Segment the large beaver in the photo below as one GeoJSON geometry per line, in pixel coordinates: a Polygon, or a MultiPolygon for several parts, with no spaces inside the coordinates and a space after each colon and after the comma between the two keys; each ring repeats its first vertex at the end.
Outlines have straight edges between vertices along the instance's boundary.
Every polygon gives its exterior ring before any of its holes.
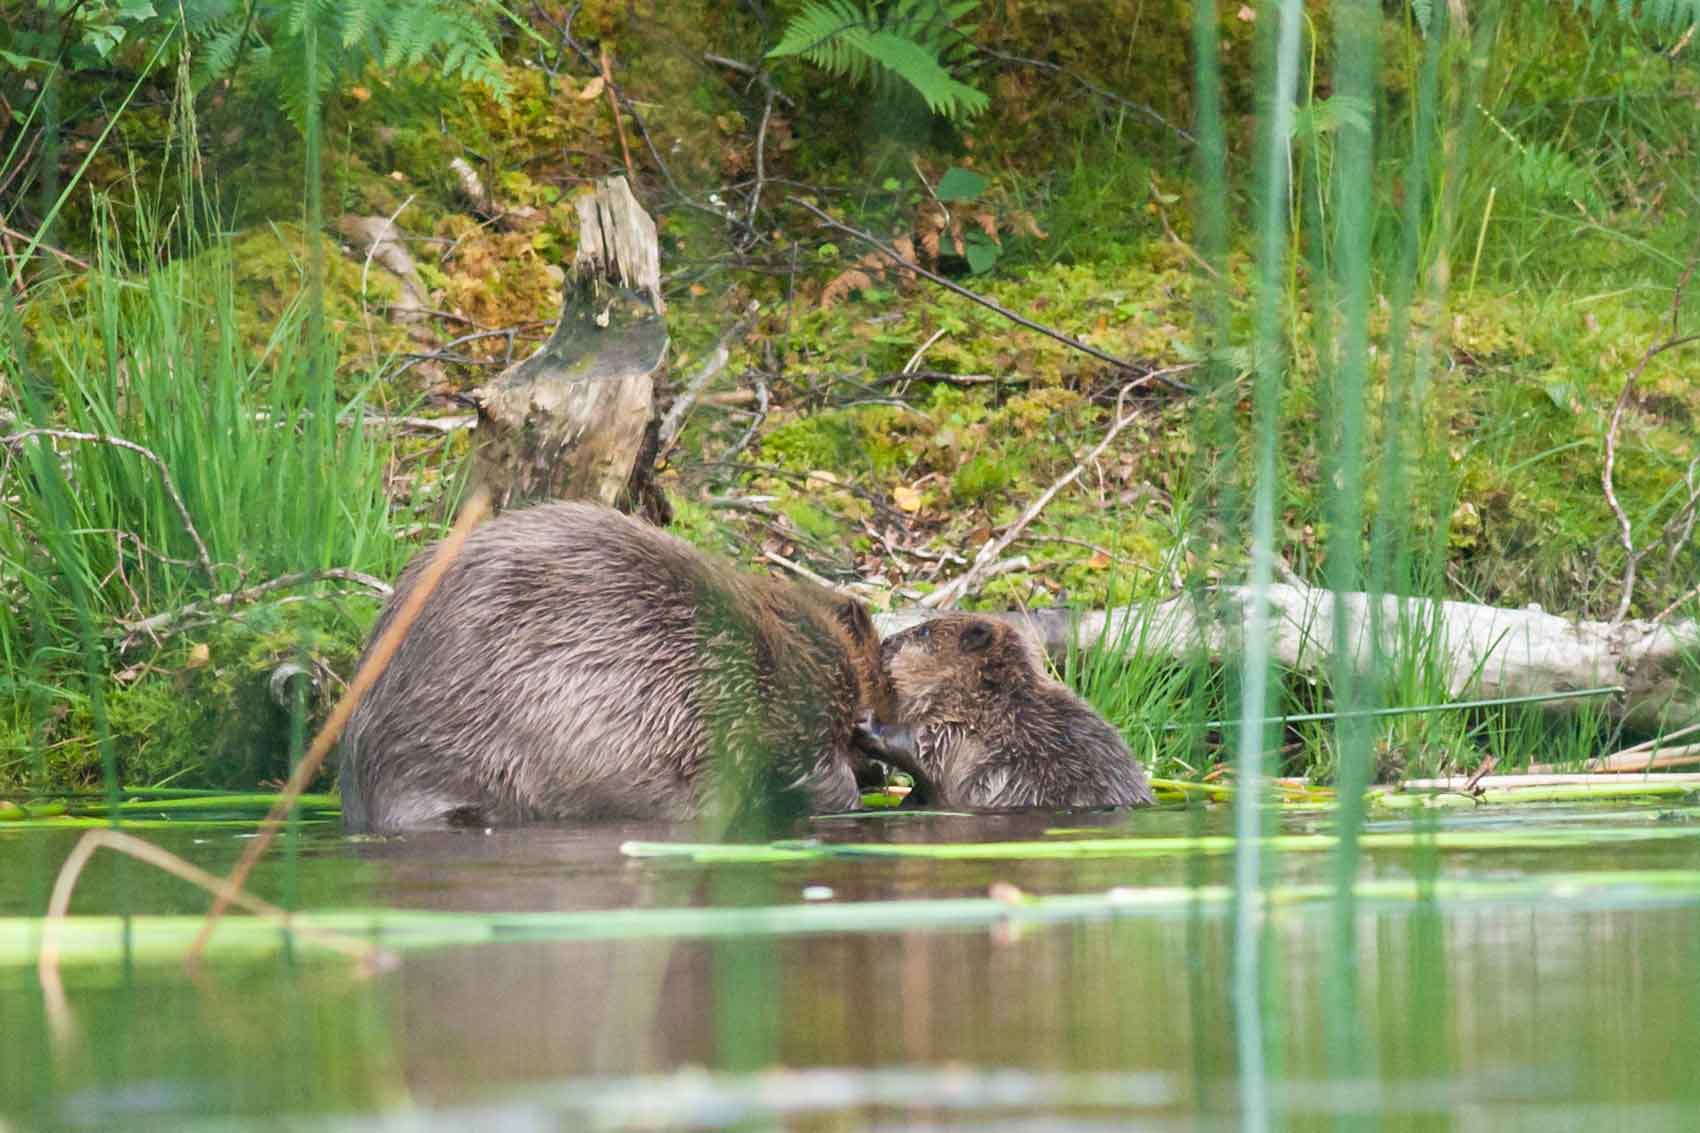
{"type": "Polygon", "coordinates": [[[1073,691],[1048,676],[1038,644],[1020,630],[991,618],[947,614],[894,635],[883,642],[883,659],[897,693],[899,727],[869,729],[883,756],[904,767],[913,758],[923,776],[923,787],[934,805],[985,808],[1128,806],[1154,801],[1144,773],[1118,732],[1073,691]]]}
{"type": "MultiPolygon", "coordinates": [[[[340,746],[344,825],[351,830],[388,831],[422,826],[485,825],[580,817],[688,818],[706,806],[728,813],[753,800],[840,811],[859,804],[854,746],[859,731],[893,719],[894,697],[880,662],[878,636],[863,605],[813,586],[750,575],[646,524],[598,506],[558,502],[507,513],[472,533],[390,663],[350,721],[340,746]]],[[[420,555],[405,570],[372,635],[376,640],[428,558],[420,555]]]]}

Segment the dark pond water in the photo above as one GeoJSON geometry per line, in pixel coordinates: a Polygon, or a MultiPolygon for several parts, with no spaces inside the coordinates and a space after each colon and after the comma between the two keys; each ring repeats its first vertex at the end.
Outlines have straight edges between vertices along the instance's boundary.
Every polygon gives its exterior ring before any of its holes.
{"type": "MultiPolygon", "coordinates": [[[[1342,955],[1327,902],[1272,900],[1262,920],[1263,1093],[1248,1089],[1235,1044],[1231,903],[1205,898],[1232,877],[1226,853],[1179,852],[1146,858],[935,860],[871,856],[745,864],[626,857],[622,842],[690,840],[689,829],[623,826],[351,842],[323,825],[261,867],[255,890],[311,909],[387,907],[481,914],[723,906],[817,906],[984,897],[997,882],[1037,895],[1122,893],[1129,898],[1053,919],[991,916],[953,926],[934,919],[731,935],[519,932],[476,943],[403,950],[394,969],[360,980],[344,959],[274,955],[217,964],[194,981],[176,963],[118,961],[65,968],[73,1037],[54,1042],[33,968],[13,956],[0,965],[0,1129],[251,1130],[859,1129],[1090,1130],[1106,1129],[1689,1130],[1700,1128],[1700,825],[1673,808],[1517,809],[1430,819],[1440,843],[1367,850],[1362,880],[1435,879],[1434,898],[1388,896],[1359,903],[1354,948],[1342,955]],[[1533,829],[1575,835],[1571,844],[1458,846],[1448,836],[1533,829]],[[1355,1008],[1331,1017],[1328,1006],[1344,986],[1357,987],[1355,1008]],[[1598,839],[1603,830],[1638,832],[1633,841],[1598,839]]],[[[1227,833],[1230,814],[1193,810],[1123,816],[898,817],[816,820],[790,833],[832,841],[973,843],[1056,838],[1055,826],[1132,839],[1227,833]]],[[[76,913],[193,914],[206,907],[199,893],[146,867],[102,854],[85,874],[76,913]]],[[[38,915],[75,831],[0,831],[0,919],[38,915]]],[[[209,870],[226,871],[242,847],[242,830],[182,828],[147,835],[209,870]]],[[[1268,890],[1279,899],[1332,876],[1328,852],[1273,854],[1268,890]]],[[[1285,813],[1284,833],[1326,829],[1328,815],[1285,813]]],[[[1376,834],[1410,829],[1403,821],[1380,821],[1376,834]]]]}

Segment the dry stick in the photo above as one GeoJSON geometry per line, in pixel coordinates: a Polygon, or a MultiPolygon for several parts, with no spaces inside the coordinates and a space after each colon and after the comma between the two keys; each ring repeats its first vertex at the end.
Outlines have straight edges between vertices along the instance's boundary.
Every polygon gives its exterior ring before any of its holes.
{"type": "MultiPolygon", "coordinates": [[[[104,847],[133,857],[190,883],[210,893],[220,893],[224,880],[145,840],[116,829],[104,828],[87,831],[68,855],[55,882],[43,922],[37,968],[47,1010],[56,1035],[64,1039],[70,1032],[70,1017],[60,973],[60,935],[78,879],[96,850],[104,847]]],[[[361,960],[368,970],[387,965],[391,955],[374,943],[296,923],[291,912],[239,890],[230,896],[233,902],[246,910],[308,940],[361,960]]]]}
{"type": "MultiPolygon", "coordinates": [[[[92,269],[89,263],[71,254],[46,243],[37,242],[36,247],[40,250],[44,251],[65,262],[87,271],[92,269]]],[[[28,240],[32,238],[27,234],[0,222],[0,233],[9,238],[28,240]]]]}
{"type": "Polygon", "coordinates": [[[685,419],[707,385],[728,363],[732,344],[743,339],[750,331],[760,304],[752,299],[737,322],[723,334],[683,391],[676,398],[659,426],[657,453],[663,456],[673,447],[684,427],[685,419]]]}
{"type": "Polygon", "coordinates": [[[1615,492],[1614,479],[1617,434],[1623,414],[1639,378],[1652,359],[1668,350],[1700,339],[1700,335],[1679,335],[1680,307],[1684,290],[1700,262],[1700,244],[1697,244],[1674,287],[1670,312],[1670,334],[1665,340],[1648,348],[1627,378],[1614,405],[1605,439],[1602,478],[1603,494],[1618,524],[1620,544],[1627,553],[1619,605],[1610,625],[1615,627],[1625,619],[1631,604],[1639,561],[1658,541],[1638,553],[1635,548],[1631,523],[1615,492]]]}
{"type": "Polygon", "coordinates": [[[449,536],[438,546],[419,579],[377,641],[288,782],[217,895],[201,929],[185,960],[189,967],[196,967],[220,916],[240,892],[256,862],[270,844],[301,793],[316,774],[360,702],[382,674],[423,607],[475,527],[491,507],[488,492],[481,488],[465,505],[449,536]]]}
{"type": "Polygon", "coordinates": [[[633,163],[621,117],[612,74],[612,61],[607,49],[603,48],[600,55],[601,73],[608,102],[616,129],[629,184],[635,188],[638,184],[633,163]]]}
{"type": "Polygon", "coordinates": [[[1189,131],[1170,122],[1148,104],[1129,99],[1099,85],[1070,69],[1049,61],[1003,52],[977,44],[967,37],[963,37],[963,42],[977,52],[998,60],[1046,70],[1069,79],[1100,98],[1145,116],[1189,143],[1196,143],[1196,138],[1189,131]]]}
{"type": "Polygon", "coordinates": [[[993,567],[999,557],[1060,491],[1076,480],[1105,450],[1122,430],[1137,417],[1137,412],[1123,417],[1122,410],[1127,395],[1137,383],[1129,383],[1118,392],[1115,422],[1095,448],[1078,464],[1044,491],[997,539],[989,541],[980,550],[966,572],[924,597],[919,604],[923,609],[951,605],[980,586],[994,573],[993,567]]]}
{"type": "MultiPolygon", "coordinates": [[[[1558,773],[1509,773],[1486,776],[1476,781],[1476,786],[1485,791],[1498,789],[1511,790],[1552,786],[1617,786],[1623,783],[1623,776],[1616,775],[1558,773]]],[[[1408,780],[1399,785],[1401,791],[1443,792],[1458,792],[1468,780],[1465,776],[1446,777],[1408,780]]],[[[1651,777],[1651,783],[1668,784],[1700,785],[1700,774],[1673,774],[1651,777]]]]}
{"type": "Polygon", "coordinates": [[[1684,604],[1700,596],[1700,585],[1698,585],[1677,598],[1665,608],[1654,615],[1650,620],[1651,624],[1656,625],[1662,622],[1684,604]]]}
{"type": "MultiPolygon", "coordinates": [[[[900,267],[916,274],[1013,322],[1132,374],[1139,374],[1135,364],[1050,327],[1027,318],[984,296],[914,263],[871,234],[838,221],[822,210],[794,196],[787,196],[787,201],[814,215],[825,226],[867,243],[900,267]]],[[[1166,377],[1170,370],[1160,370],[1135,378],[1134,386],[1153,379],[1181,392],[1194,393],[1193,387],[1166,377]]]]}
{"type": "Polygon", "coordinates": [[[1166,235],[1183,253],[1210,276],[1219,282],[1223,282],[1223,277],[1220,271],[1203,257],[1189,244],[1180,238],[1171,225],[1161,201],[1156,183],[1154,179],[1148,185],[1149,194],[1166,235]]]}
{"type": "Polygon", "coordinates": [[[765,93],[764,104],[754,148],[755,180],[750,196],[746,222],[746,226],[750,231],[751,243],[755,241],[755,227],[765,182],[765,144],[775,98],[775,93],[771,81],[764,71],[757,75],[763,85],[765,93]]]}
{"type": "Polygon", "coordinates": [[[195,545],[199,564],[209,582],[214,581],[214,566],[209,552],[198,531],[167,467],[161,458],[151,450],[134,442],[108,435],[47,428],[33,428],[0,437],[0,445],[15,449],[25,440],[37,436],[73,441],[106,444],[138,454],[153,463],[159,471],[163,485],[174,506],[187,533],[195,545]]]}
{"type": "Polygon", "coordinates": [[[1638,553],[1635,548],[1631,523],[1615,492],[1614,481],[1617,436],[1622,417],[1639,378],[1651,360],[1664,352],[1700,339],[1700,334],[1692,334],[1668,339],[1649,348],[1626,379],[1614,406],[1608,425],[1602,471],[1602,487],[1605,498],[1618,524],[1620,544],[1627,553],[1619,605],[1611,621],[1614,626],[1621,623],[1626,617],[1632,600],[1639,560],[1649,547],[1638,553]]]}
{"type": "Polygon", "coordinates": [[[368,303],[368,292],[369,270],[379,246],[385,239],[397,239],[402,234],[396,224],[399,214],[415,199],[416,193],[409,195],[387,219],[378,236],[371,241],[366,253],[362,267],[360,283],[360,294],[363,326],[367,336],[369,350],[375,358],[377,351],[375,339],[371,326],[371,316],[368,303]]]}
{"type": "MultiPolygon", "coordinates": [[[[1616,773],[1647,770],[1663,766],[1678,766],[1700,761],[1694,754],[1700,752],[1700,745],[1691,744],[1665,748],[1670,741],[1700,732],[1700,724],[1692,724],[1589,762],[1586,770],[1616,773]]],[[[1552,772],[1556,764],[1532,764],[1527,771],[1535,774],[1552,772]]]]}
{"type": "Polygon", "coordinates": [[[1700,764],[1700,744],[1679,745],[1653,752],[1638,752],[1610,756],[1589,765],[1588,770],[1614,774],[1636,773],[1670,767],[1689,766],[1700,764]]]}
{"type": "Polygon", "coordinates": [[[255,585],[188,604],[175,610],[161,613],[132,622],[120,623],[130,636],[141,634],[153,635],[191,617],[255,601],[274,591],[319,581],[338,581],[354,583],[387,598],[392,592],[392,587],[372,575],[346,568],[326,568],[318,570],[290,573],[255,585]]]}
{"type": "Polygon", "coordinates": [[[744,432],[722,456],[722,460],[730,460],[745,449],[753,440],[766,419],[769,409],[769,395],[766,383],[759,372],[752,372],[752,378],[757,404],[750,423],[744,432]]]}
{"type": "Polygon", "coordinates": [[[773,551],[767,551],[763,553],[763,559],[793,573],[814,584],[837,593],[848,596],[855,596],[855,591],[833,582],[804,566],[773,551]]]}

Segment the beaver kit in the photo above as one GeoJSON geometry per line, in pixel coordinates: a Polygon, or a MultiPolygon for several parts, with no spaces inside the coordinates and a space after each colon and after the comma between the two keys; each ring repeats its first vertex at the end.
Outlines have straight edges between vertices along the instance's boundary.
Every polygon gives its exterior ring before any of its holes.
{"type": "MultiPolygon", "coordinates": [[[[858,805],[856,736],[893,719],[894,696],[881,664],[879,640],[864,606],[816,586],[750,575],[660,530],[600,506],[559,502],[507,513],[472,533],[378,681],[353,715],[339,747],[344,823],[349,830],[382,832],[424,826],[501,824],[582,817],[690,818],[707,806],[731,812],[753,799],[817,811],[848,810],[858,805]]],[[[372,635],[375,641],[419,576],[429,554],[421,554],[403,573],[372,635]]]]}
{"type": "Polygon", "coordinates": [[[1119,733],[1074,692],[1048,675],[1039,645],[1022,631],[991,618],[948,614],[889,637],[883,645],[883,659],[897,694],[898,728],[872,728],[881,756],[907,769],[911,759],[932,805],[978,808],[1131,806],[1154,801],[1144,772],[1119,733]]]}

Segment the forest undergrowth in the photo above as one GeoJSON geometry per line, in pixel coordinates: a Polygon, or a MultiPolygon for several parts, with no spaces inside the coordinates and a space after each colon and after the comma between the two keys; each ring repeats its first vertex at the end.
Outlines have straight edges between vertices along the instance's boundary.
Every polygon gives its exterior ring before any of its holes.
{"type": "MultiPolygon", "coordinates": [[[[477,6],[486,46],[447,31],[436,49],[327,56],[317,108],[281,98],[271,56],[197,72],[214,38],[147,22],[69,25],[0,80],[9,113],[0,186],[7,296],[0,337],[0,788],[25,792],[95,784],[245,787],[286,773],[288,715],[272,679],[286,665],[311,673],[322,711],[346,679],[390,578],[450,517],[472,441],[461,396],[548,336],[575,241],[573,195],[600,176],[627,174],[660,226],[675,394],[734,325],[730,362],[703,391],[660,476],[682,534],[761,569],[805,571],[899,609],[951,583],[1049,487],[1084,463],[962,602],[973,608],[1121,605],[1245,581],[1256,284],[1250,212],[1257,12],[1222,12],[1223,186],[1199,151],[1187,6],[1113,3],[1110,21],[1069,4],[983,5],[939,59],[986,98],[939,113],[898,82],[846,82],[792,55],[768,59],[792,5],[761,21],[736,4],[477,6]],[[126,33],[98,60],[74,53],[101,29],[126,33]],[[1207,201],[1218,188],[1229,212],[1214,236],[1207,201]],[[370,234],[387,221],[400,239],[373,248],[370,234]]],[[[1276,520],[1281,570],[1313,586],[1329,582],[1341,302],[1329,287],[1342,257],[1362,256],[1371,279],[1362,510],[1357,537],[1366,563],[1391,545],[1387,590],[1595,618],[1690,615],[1700,560],[1692,539],[1700,481],[1700,388],[1690,379],[1700,82],[1693,48],[1618,18],[1507,1],[1450,36],[1386,14],[1373,106],[1334,95],[1326,6],[1315,5],[1291,148],[1293,269],[1285,283],[1276,520]],[[1376,123],[1367,249],[1337,242],[1334,185],[1342,128],[1376,123]]],[[[1220,657],[1187,664],[1107,653],[1070,658],[1064,669],[1165,778],[1215,774],[1235,690],[1220,657]]],[[[1380,721],[1374,745],[1380,775],[1582,760],[1617,738],[1611,714],[1508,706],[1380,721]]],[[[1432,655],[1446,644],[1416,630],[1375,690],[1377,702],[1421,706],[1450,698],[1432,655]]],[[[1325,723],[1282,730],[1282,769],[1330,775],[1336,735],[1325,723]]],[[[1278,710],[1319,713],[1334,703],[1325,678],[1294,677],[1278,710]]]]}

